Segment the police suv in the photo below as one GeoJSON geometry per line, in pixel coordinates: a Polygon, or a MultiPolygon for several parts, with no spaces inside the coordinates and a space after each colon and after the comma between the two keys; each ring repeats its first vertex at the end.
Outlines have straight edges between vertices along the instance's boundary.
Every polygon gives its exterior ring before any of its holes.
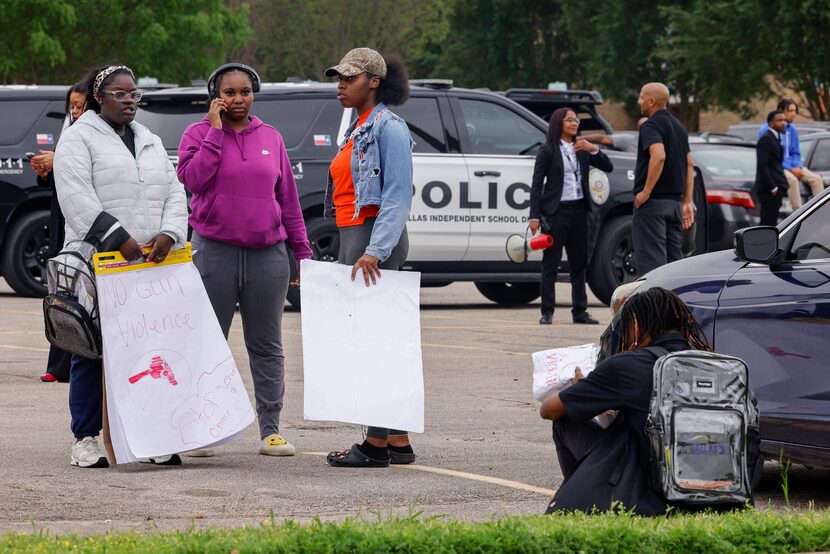
{"type": "MultiPolygon", "coordinates": [[[[414,81],[409,101],[392,109],[407,122],[415,142],[413,204],[408,225],[410,248],[406,269],[421,272],[423,286],[441,286],[456,281],[473,281],[485,297],[498,303],[526,303],[538,298],[541,263],[538,252],[525,264],[514,264],[506,256],[505,241],[512,233],[524,234],[527,225],[531,179],[536,151],[545,141],[547,123],[525,108],[499,93],[457,88],[444,81],[414,81]]],[[[354,113],[338,104],[334,83],[264,83],[254,102],[253,113],[282,132],[291,162],[315,259],[336,261],[340,244],[334,220],[323,218],[323,201],[328,169],[354,113]]],[[[599,299],[607,303],[617,285],[637,278],[630,235],[634,158],[631,154],[608,151],[616,169],[608,175],[593,169],[589,179],[592,197],[600,207],[600,218],[594,234],[596,244],[589,272],[588,284],[599,299]]],[[[142,99],[137,119],[159,135],[175,164],[179,141],[187,125],[205,116],[208,98],[202,86],[148,91],[142,99]]],[[[54,107],[42,108],[42,117],[26,131],[18,131],[25,144],[17,144],[13,166],[20,165],[23,173],[13,186],[45,199],[36,207],[36,225],[26,219],[27,246],[19,252],[19,240],[4,242],[3,251],[19,265],[24,258],[30,264],[40,262],[30,254],[42,245],[49,190],[35,190],[35,176],[20,157],[26,149],[36,147],[32,139],[46,132],[56,137],[60,126],[54,107]],[[58,125],[48,126],[40,121],[53,121],[58,125]]],[[[36,294],[43,290],[42,271],[32,266],[29,280],[6,279],[21,294],[36,294]]],[[[289,302],[298,306],[300,296],[294,288],[289,293],[289,302]]],[[[20,220],[13,217],[10,226],[19,232],[20,220]]],[[[12,107],[0,95],[0,105],[4,110],[12,107]]],[[[567,260],[560,270],[567,273],[567,260]]]]}

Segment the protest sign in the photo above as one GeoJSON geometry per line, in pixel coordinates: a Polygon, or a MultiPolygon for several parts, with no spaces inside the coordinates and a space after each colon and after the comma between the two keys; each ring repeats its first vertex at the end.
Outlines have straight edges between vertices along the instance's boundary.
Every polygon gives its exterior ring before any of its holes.
{"type": "Polygon", "coordinates": [[[193,266],[189,243],[186,249],[171,251],[164,263],[128,263],[116,252],[101,253],[94,256],[103,342],[107,418],[110,439],[116,463],[130,462],[141,458],[156,457],[217,445],[232,439],[254,420],[254,412],[230,350],[218,323],[197,269],[193,266]]]}
{"type": "Polygon", "coordinates": [[[419,432],[424,429],[424,393],[419,311],[420,273],[384,270],[376,285],[366,286],[362,277],[351,281],[351,266],[304,260],[301,267],[302,283],[301,291],[304,377],[304,418],[311,420],[330,420],[419,432]]]}
{"type": "Polygon", "coordinates": [[[552,392],[559,392],[572,383],[577,368],[579,367],[583,376],[587,376],[595,367],[598,353],[598,347],[592,343],[583,345],[551,349],[532,354],[533,366],[533,395],[536,400],[543,401],[552,392]]]}

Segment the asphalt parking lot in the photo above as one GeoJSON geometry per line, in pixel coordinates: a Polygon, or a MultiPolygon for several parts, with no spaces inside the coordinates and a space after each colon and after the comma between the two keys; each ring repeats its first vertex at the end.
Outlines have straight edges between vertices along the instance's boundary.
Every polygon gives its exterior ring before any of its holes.
{"type": "MultiPolygon", "coordinates": [[[[484,299],[470,283],[423,289],[421,317],[426,398],[426,432],[412,439],[419,457],[416,465],[370,470],[328,468],[321,453],[346,447],[360,440],[361,429],[354,425],[302,420],[302,357],[299,312],[287,311],[284,324],[287,370],[287,392],[281,432],[299,448],[294,458],[273,458],[257,455],[258,433],[253,424],[239,441],[221,448],[215,458],[185,458],[184,466],[173,468],[135,464],[85,470],[69,466],[71,439],[67,401],[68,385],[40,383],[49,346],[43,335],[40,300],[19,298],[0,280],[0,412],[5,427],[0,440],[0,531],[28,531],[47,527],[52,532],[102,533],[111,530],[156,530],[195,526],[257,524],[267,518],[307,520],[315,516],[337,520],[348,515],[373,518],[416,511],[475,521],[504,515],[540,513],[561,480],[550,435],[550,425],[540,420],[531,393],[531,353],[542,349],[597,341],[603,327],[572,325],[568,307],[558,307],[554,326],[538,326],[539,303],[523,307],[499,307],[484,299]]],[[[789,473],[789,499],[795,509],[830,507],[830,471],[796,466],[789,473]]],[[[778,463],[768,463],[757,504],[762,509],[785,510],[778,463]]],[[[241,370],[248,366],[238,317],[231,332],[231,347],[241,370]]],[[[604,324],[611,318],[607,308],[593,301],[589,311],[604,324]]],[[[559,285],[559,298],[569,298],[568,285],[559,285]]],[[[250,391],[250,376],[242,371],[250,391]]]]}

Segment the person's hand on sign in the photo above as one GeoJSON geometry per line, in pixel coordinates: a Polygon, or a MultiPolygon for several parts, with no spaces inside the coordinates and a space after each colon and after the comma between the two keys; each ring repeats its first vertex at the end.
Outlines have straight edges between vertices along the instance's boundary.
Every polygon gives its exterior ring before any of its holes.
{"type": "Polygon", "coordinates": [[[119,251],[124,258],[129,261],[137,260],[143,256],[143,252],[141,247],[133,237],[131,237],[124,242],[119,246],[119,251]]]}
{"type": "Polygon", "coordinates": [[[300,268],[298,264],[295,279],[290,282],[289,285],[290,287],[297,288],[300,286],[300,268]]]}
{"type": "Polygon", "coordinates": [[[584,376],[582,372],[580,367],[575,368],[575,374],[572,380],[571,379],[572,384],[574,384],[580,380],[584,378],[584,376]]]}
{"type": "Polygon", "coordinates": [[[363,269],[363,277],[367,288],[370,284],[370,278],[372,284],[376,284],[381,275],[378,265],[379,260],[375,257],[367,254],[362,255],[352,268],[351,279],[354,280],[359,269],[363,269]]]}
{"type": "Polygon", "coordinates": [[[151,247],[151,251],[146,260],[149,262],[161,263],[165,260],[174,242],[172,238],[162,232],[145,244],[146,247],[151,247]]]}

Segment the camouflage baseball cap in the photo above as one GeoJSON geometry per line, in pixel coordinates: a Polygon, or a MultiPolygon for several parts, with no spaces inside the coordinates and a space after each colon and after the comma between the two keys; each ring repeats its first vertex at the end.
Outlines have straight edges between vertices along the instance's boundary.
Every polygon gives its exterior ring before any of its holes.
{"type": "Polygon", "coordinates": [[[365,48],[356,48],[348,52],[342,59],[338,65],[326,69],[325,74],[328,77],[333,77],[339,75],[350,77],[365,72],[375,75],[382,78],[386,78],[387,70],[386,63],[381,55],[373,49],[365,48]]]}

